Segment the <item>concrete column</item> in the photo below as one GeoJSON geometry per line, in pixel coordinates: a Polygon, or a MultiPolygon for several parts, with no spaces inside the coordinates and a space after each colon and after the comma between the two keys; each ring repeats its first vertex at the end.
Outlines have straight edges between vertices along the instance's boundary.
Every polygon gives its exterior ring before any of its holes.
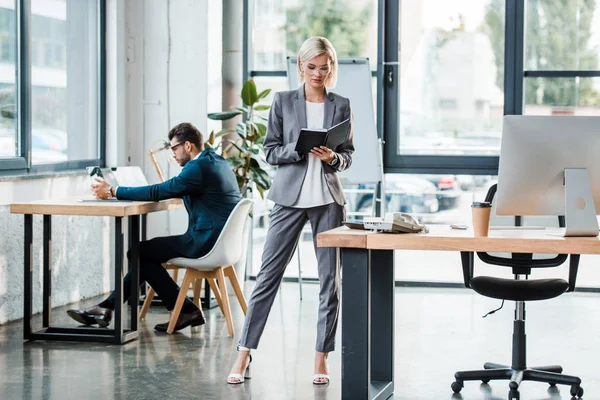
{"type": "MultiPolygon", "coordinates": [[[[222,40],[223,44],[222,67],[222,110],[227,111],[232,105],[241,105],[240,93],[243,82],[243,64],[242,66],[243,58],[242,50],[243,40],[243,9],[241,0],[223,0],[222,4],[222,40]]],[[[235,129],[238,118],[223,122],[223,128],[235,129]]]]}

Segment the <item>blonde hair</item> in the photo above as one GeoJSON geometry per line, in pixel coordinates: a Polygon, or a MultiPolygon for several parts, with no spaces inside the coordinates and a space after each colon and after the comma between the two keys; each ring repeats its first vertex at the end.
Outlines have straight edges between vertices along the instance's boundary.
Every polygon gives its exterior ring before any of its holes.
{"type": "Polygon", "coordinates": [[[314,36],[307,39],[301,46],[298,52],[298,56],[297,65],[299,81],[301,84],[305,82],[304,74],[301,69],[301,64],[305,63],[318,56],[325,54],[329,57],[331,64],[331,70],[329,74],[325,79],[324,83],[326,88],[330,88],[335,86],[337,81],[338,63],[336,50],[327,38],[318,36],[314,36]]]}

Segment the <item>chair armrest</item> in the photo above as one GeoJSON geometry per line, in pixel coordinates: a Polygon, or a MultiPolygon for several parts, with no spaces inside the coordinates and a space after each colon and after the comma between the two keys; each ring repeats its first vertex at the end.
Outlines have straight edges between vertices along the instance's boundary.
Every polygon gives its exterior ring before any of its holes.
{"type": "Polygon", "coordinates": [[[474,273],[474,252],[461,252],[461,261],[462,265],[463,273],[464,284],[466,288],[470,288],[470,282],[473,277],[474,273]]]}
{"type": "Polygon", "coordinates": [[[569,281],[568,279],[569,286],[567,292],[573,292],[575,289],[577,275],[580,258],[580,254],[572,254],[569,258],[569,281]]]}

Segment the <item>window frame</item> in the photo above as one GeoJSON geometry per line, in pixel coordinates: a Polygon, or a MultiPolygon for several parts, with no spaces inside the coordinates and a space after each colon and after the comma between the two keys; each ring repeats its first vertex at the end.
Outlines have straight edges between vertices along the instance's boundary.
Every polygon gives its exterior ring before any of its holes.
{"type": "Polygon", "coordinates": [[[96,60],[98,64],[97,88],[98,96],[97,106],[98,120],[97,127],[98,157],[94,159],[73,160],[46,164],[32,165],[31,144],[32,123],[31,118],[31,90],[32,45],[31,38],[31,0],[15,0],[16,24],[17,29],[16,36],[17,40],[16,47],[16,102],[18,106],[17,113],[17,133],[20,143],[18,156],[0,159],[0,176],[25,175],[35,175],[40,173],[82,169],[90,165],[98,165],[105,168],[106,160],[106,39],[106,0],[96,0],[98,11],[97,19],[98,25],[97,37],[98,49],[96,60]]]}

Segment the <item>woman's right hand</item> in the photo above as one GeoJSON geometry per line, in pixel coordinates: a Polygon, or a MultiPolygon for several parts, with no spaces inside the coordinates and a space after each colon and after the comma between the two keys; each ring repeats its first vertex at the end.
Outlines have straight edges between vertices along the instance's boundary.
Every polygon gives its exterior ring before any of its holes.
{"type": "Polygon", "coordinates": [[[314,147],[311,151],[311,155],[312,155],[318,158],[322,161],[327,163],[331,163],[335,158],[335,154],[332,150],[325,146],[321,146],[319,147],[314,147]]]}

